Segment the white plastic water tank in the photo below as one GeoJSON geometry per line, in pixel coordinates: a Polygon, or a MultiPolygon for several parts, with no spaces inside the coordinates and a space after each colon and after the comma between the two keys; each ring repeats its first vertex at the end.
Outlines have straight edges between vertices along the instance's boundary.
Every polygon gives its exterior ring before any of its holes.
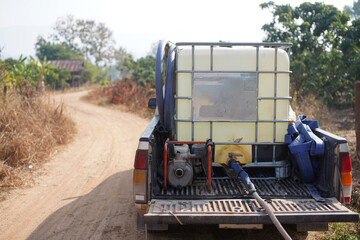
{"type": "MultiPolygon", "coordinates": [[[[177,72],[176,89],[176,116],[176,138],[180,141],[203,141],[211,137],[214,142],[233,142],[240,138],[242,143],[250,143],[257,142],[261,143],[284,142],[284,137],[288,126],[289,112],[289,57],[283,49],[277,49],[277,59],[275,60],[275,48],[268,48],[260,47],[257,59],[256,47],[213,47],[213,60],[211,61],[211,47],[196,46],[194,50],[194,64],[191,47],[180,46],[177,50],[177,70],[182,72],[177,72]],[[274,120],[287,120],[284,122],[277,122],[274,130],[274,120]],[[283,71],[285,72],[274,74],[276,64],[276,71],[283,71]],[[191,120],[195,120],[193,129],[191,120]],[[256,122],[257,120],[270,122],[256,122]],[[282,98],[274,100],[273,97],[282,98]],[[257,65],[259,73],[257,77],[257,65]],[[191,73],[193,67],[195,72],[191,73]],[[271,71],[266,73],[260,71],[271,71]],[[236,71],[243,71],[237,74],[236,71]],[[205,73],[196,71],[206,71],[205,73]]],[[[215,161],[221,163],[227,161],[227,155],[229,151],[242,153],[243,157],[238,158],[242,163],[248,163],[252,161],[252,154],[251,145],[217,145],[215,161]]]]}

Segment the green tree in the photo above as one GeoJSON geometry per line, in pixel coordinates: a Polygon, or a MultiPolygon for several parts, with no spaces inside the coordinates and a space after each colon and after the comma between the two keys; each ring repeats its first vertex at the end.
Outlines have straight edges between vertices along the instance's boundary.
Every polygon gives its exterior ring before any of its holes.
{"type": "Polygon", "coordinates": [[[60,17],[57,19],[53,29],[55,32],[51,37],[54,42],[66,45],[67,46],[71,49],[75,51],[79,51],[79,43],[77,38],[78,38],[79,33],[76,25],[76,21],[73,15],[66,15],[68,16],[60,17]]]}
{"type": "Polygon", "coordinates": [[[353,2],[353,6],[352,7],[347,5],[344,7],[344,11],[351,16],[352,19],[358,19],[360,16],[360,1],[358,0],[353,2]]]}
{"type": "Polygon", "coordinates": [[[56,66],[50,65],[48,65],[48,71],[46,75],[44,80],[46,85],[47,86],[52,89],[63,89],[70,86],[69,82],[71,82],[72,77],[70,73],[70,72],[65,69],[62,69],[56,66]]]}
{"type": "Polygon", "coordinates": [[[156,58],[153,56],[148,56],[140,58],[139,59],[135,61],[131,55],[125,59],[125,67],[131,72],[133,80],[143,86],[149,84],[153,87],[155,86],[155,74],[156,58]]]}
{"type": "Polygon", "coordinates": [[[80,19],[76,21],[76,25],[78,29],[79,33],[79,39],[82,46],[79,50],[89,59],[94,59],[95,65],[100,66],[104,66],[108,65],[112,61],[115,49],[115,42],[112,37],[113,33],[104,23],[97,23],[92,20],[82,20],[80,19]]]}
{"type": "Polygon", "coordinates": [[[78,54],[71,49],[70,47],[65,44],[57,44],[49,42],[47,42],[44,38],[40,37],[39,36],[35,45],[36,56],[42,61],[47,60],[62,60],[77,59],[81,59],[85,58],[82,55],[78,54]]]}
{"type": "Polygon", "coordinates": [[[75,19],[73,15],[68,15],[65,17],[60,17],[53,28],[56,33],[52,35],[52,39],[55,43],[67,46],[74,52],[85,56],[88,61],[93,62],[98,66],[105,66],[111,63],[115,49],[115,42],[113,39],[113,32],[103,23],[98,23],[92,20],[75,19]]]}
{"type": "Polygon", "coordinates": [[[114,51],[114,57],[115,69],[120,72],[121,72],[123,76],[125,76],[127,75],[129,70],[127,66],[126,68],[126,62],[130,60],[130,59],[133,60],[132,56],[131,55],[127,53],[126,49],[122,47],[121,47],[114,51]]]}
{"type": "Polygon", "coordinates": [[[108,78],[109,78],[107,69],[104,69],[93,64],[85,60],[84,63],[86,70],[83,74],[82,76],[82,80],[83,82],[100,83],[100,84],[103,82],[108,80],[108,78]]]}
{"type": "Polygon", "coordinates": [[[347,70],[346,74],[346,78],[348,82],[349,88],[348,94],[347,98],[353,99],[353,83],[360,79],[360,18],[356,18],[358,19],[353,20],[351,25],[348,29],[345,34],[345,38],[341,45],[341,50],[344,56],[343,59],[344,66],[347,70]]]}
{"type": "MultiPolygon", "coordinates": [[[[8,63],[5,62],[0,59],[0,86],[3,90],[2,99],[3,97],[3,103],[6,104],[6,99],[8,88],[10,84],[10,78],[9,74],[8,69],[9,68],[8,63]]],[[[1,47],[0,49],[0,57],[1,55],[1,47]]]]}
{"type": "Polygon", "coordinates": [[[14,65],[9,67],[10,79],[11,85],[16,88],[20,88],[28,84],[32,85],[36,87],[37,85],[37,81],[33,78],[35,75],[32,66],[27,64],[26,63],[27,58],[21,55],[17,61],[14,65]]]}
{"type": "Polygon", "coordinates": [[[347,14],[340,11],[332,5],[326,5],[322,3],[304,3],[297,7],[293,8],[289,5],[277,5],[273,2],[269,2],[259,5],[263,9],[270,9],[273,15],[272,23],[266,24],[262,27],[266,34],[265,41],[274,42],[292,42],[291,68],[293,72],[291,76],[292,92],[292,96],[304,93],[312,93],[328,103],[340,104],[348,101],[345,95],[347,95],[350,85],[346,75],[346,69],[344,69],[344,55],[341,49],[341,45],[345,39],[346,32],[348,31],[348,24],[349,18],[347,14]]]}
{"type": "MultiPolygon", "coordinates": [[[[49,42],[39,36],[36,45],[36,54],[39,59],[43,61],[52,60],[64,60],[79,59],[84,60],[84,64],[86,69],[81,76],[81,82],[93,82],[91,83],[101,82],[107,80],[108,76],[104,69],[98,66],[94,65],[90,62],[84,59],[83,55],[77,53],[64,43],[60,44],[49,42]]],[[[62,88],[67,86],[66,81],[69,81],[67,74],[58,70],[56,71],[59,75],[60,73],[59,78],[64,77],[64,79],[56,79],[56,77],[51,77],[49,75],[45,83],[50,84],[50,88],[62,88]]]]}

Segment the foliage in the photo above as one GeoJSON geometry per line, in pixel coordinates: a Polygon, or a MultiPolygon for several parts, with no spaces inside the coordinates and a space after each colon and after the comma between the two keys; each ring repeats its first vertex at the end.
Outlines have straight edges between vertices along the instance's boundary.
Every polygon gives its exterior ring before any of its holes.
{"type": "MultiPolygon", "coordinates": [[[[38,58],[45,61],[48,60],[63,60],[80,59],[84,60],[84,64],[86,69],[85,71],[81,73],[81,83],[91,82],[93,83],[106,81],[108,78],[108,74],[106,70],[101,67],[94,65],[90,62],[84,59],[84,57],[73,50],[65,44],[59,44],[48,42],[39,36],[36,46],[36,53],[38,58]]],[[[53,77],[49,76],[47,80],[48,85],[51,80],[51,88],[62,88],[68,86],[65,82],[70,80],[68,76],[64,71],[57,70],[56,73],[61,75],[65,79],[61,79],[61,76],[58,80],[54,75],[53,77]]]]}
{"type": "Polygon", "coordinates": [[[277,5],[273,2],[269,2],[259,5],[263,9],[270,9],[273,15],[272,23],[266,24],[262,27],[266,34],[265,41],[276,42],[292,42],[291,68],[293,72],[291,76],[292,92],[293,97],[297,94],[311,93],[317,96],[328,104],[340,105],[352,103],[353,97],[353,84],[356,76],[348,74],[349,69],[357,70],[354,66],[355,61],[350,62],[348,58],[349,54],[356,58],[354,43],[358,42],[357,29],[348,26],[349,18],[346,13],[340,11],[332,5],[326,5],[323,3],[312,3],[306,2],[297,7],[293,8],[289,5],[277,5]],[[351,38],[349,45],[348,52],[344,52],[344,43],[348,42],[351,38]],[[355,35],[351,33],[351,29],[357,33],[355,35]]]}
{"type": "Polygon", "coordinates": [[[132,72],[132,77],[133,81],[142,85],[143,86],[150,84],[151,88],[155,86],[155,74],[156,58],[153,56],[148,55],[148,56],[137,59],[139,60],[134,60],[132,56],[130,54],[125,60],[125,64],[124,64],[127,69],[132,72]]]}
{"type": "Polygon", "coordinates": [[[85,60],[84,63],[86,70],[83,74],[82,77],[82,82],[100,83],[100,84],[108,79],[108,72],[107,70],[92,64],[88,61],[85,60]]]}
{"type": "Polygon", "coordinates": [[[10,78],[8,70],[9,66],[7,62],[0,59],[0,84],[4,87],[11,85],[10,84],[10,78]]]}
{"type": "MultiPolygon", "coordinates": [[[[344,65],[343,67],[347,70],[347,74],[346,78],[351,86],[356,81],[360,79],[360,54],[359,56],[360,50],[360,18],[353,20],[351,26],[349,26],[347,30],[344,34],[345,38],[341,44],[340,48],[343,53],[343,61],[344,65]]],[[[351,96],[353,99],[353,91],[351,91],[351,96]]]]}
{"type": "Polygon", "coordinates": [[[126,76],[128,74],[129,70],[126,66],[127,59],[133,57],[129,54],[128,54],[125,48],[120,47],[114,52],[115,68],[117,71],[121,72],[123,76],[126,76]]]}
{"type": "Polygon", "coordinates": [[[344,12],[345,12],[350,16],[351,16],[352,19],[358,19],[360,16],[360,1],[358,0],[359,1],[354,1],[352,7],[347,5],[344,8],[344,12]]]}
{"type": "Polygon", "coordinates": [[[75,52],[68,46],[64,44],[57,44],[49,42],[48,42],[44,39],[42,37],[38,37],[38,39],[35,45],[36,52],[36,56],[42,61],[51,60],[66,60],[79,59],[83,59],[83,56],[80,55],[75,52]]]}
{"type": "Polygon", "coordinates": [[[39,59],[44,60],[79,59],[83,59],[86,67],[87,71],[83,73],[81,82],[91,82],[103,84],[108,81],[110,77],[109,70],[112,69],[112,79],[118,79],[131,76],[129,72],[133,74],[135,81],[144,84],[151,81],[152,73],[153,69],[151,61],[155,60],[150,57],[142,58],[139,63],[135,64],[130,68],[125,64],[132,61],[136,62],[131,55],[127,53],[125,49],[121,47],[116,50],[112,31],[103,23],[98,23],[93,20],[76,19],[71,15],[58,18],[53,28],[55,33],[47,40],[39,36],[36,45],[36,53],[39,59]]]}
{"type": "Polygon", "coordinates": [[[148,109],[147,106],[148,99],[155,96],[155,90],[149,85],[142,86],[136,83],[130,79],[119,82],[112,86],[107,86],[100,88],[94,90],[89,93],[89,97],[92,101],[112,103],[113,104],[120,104],[126,106],[128,110],[137,112],[141,114],[146,117],[153,115],[153,110],[148,109]]]}
{"type": "Polygon", "coordinates": [[[53,89],[63,88],[67,86],[66,80],[67,81],[71,80],[71,75],[67,70],[58,68],[58,67],[50,65],[45,62],[42,62],[32,57],[27,58],[27,57],[20,56],[18,60],[10,59],[6,59],[3,63],[4,69],[2,72],[2,76],[7,76],[0,79],[3,85],[7,87],[11,87],[15,89],[20,93],[23,87],[32,86],[38,88],[38,90],[42,90],[44,84],[53,89]]]}
{"type": "Polygon", "coordinates": [[[65,69],[62,69],[56,66],[52,65],[48,65],[48,72],[45,76],[45,85],[52,89],[63,89],[70,86],[70,84],[69,84],[72,78],[70,72],[65,69]]]}
{"type": "Polygon", "coordinates": [[[52,35],[52,39],[55,43],[62,44],[68,47],[73,51],[82,55],[85,56],[88,61],[93,61],[98,66],[107,66],[112,60],[115,49],[115,42],[112,37],[113,33],[104,23],[97,23],[93,20],[76,19],[71,15],[67,16],[58,18],[54,27],[55,34],[52,35]]]}
{"type": "Polygon", "coordinates": [[[354,224],[350,223],[347,224],[343,223],[335,223],[330,225],[330,234],[324,237],[323,239],[326,240],[355,240],[360,239],[360,235],[357,231],[356,228],[360,227],[357,225],[359,224],[354,224]]]}
{"type": "Polygon", "coordinates": [[[7,69],[8,71],[12,66],[16,64],[18,60],[12,58],[8,58],[4,60],[5,65],[6,63],[7,69]]]}
{"type": "Polygon", "coordinates": [[[20,56],[18,60],[13,65],[9,67],[10,81],[11,85],[16,88],[20,88],[26,85],[31,85],[35,87],[38,86],[38,82],[40,78],[43,78],[43,75],[45,71],[43,71],[42,64],[38,61],[31,57],[30,58],[28,62],[26,57],[20,56]]]}

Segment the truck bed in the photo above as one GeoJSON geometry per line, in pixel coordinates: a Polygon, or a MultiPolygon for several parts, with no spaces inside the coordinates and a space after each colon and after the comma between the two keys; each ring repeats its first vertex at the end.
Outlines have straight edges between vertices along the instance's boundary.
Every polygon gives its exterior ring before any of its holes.
{"type": "MultiPolygon", "coordinates": [[[[145,223],[152,224],[224,224],[267,224],[271,223],[270,218],[256,200],[251,197],[243,184],[239,179],[226,177],[212,179],[211,189],[208,189],[205,180],[199,180],[190,186],[180,189],[170,187],[166,190],[162,188],[159,193],[154,195],[147,212],[144,217],[145,223]]],[[[335,198],[325,198],[325,202],[318,202],[312,198],[311,193],[303,183],[290,179],[252,178],[252,181],[256,187],[258,194],[269,203],[279,221],[284,224],[318,223],[339,222],[356,222],[359,216],[345,207],[335,198]]]]}
{"type": "MultiPolygon", "coordinates": [[[[160,224],[174,224],[178,223],[185,224],[220,224],[268,224],[272,222],[263,208],[259,205],[257,201],[253,199],[229,199],[207,200],[175,200],[153,199],[150,204],[149,210],[144,217],[145,223],[160,224]]],[[[286,224],[298,223],[343,222],[354,222],[358,220],[358,214],[351,211],[341,204],[334,198],[327,198],[324,203],[317,202],[313,199],[273,199],[268,201],[279,221],[286,224]]]]}
{"type": "MultiPolygon", "coordinates": [[[[159,199],[214,199],[247,198],[251,197],[240,179],[222,178],[214,178],[212,181],[211,188],[208,190],[205,180],[196,182],[191,185],[181,189],[170,187],[166,190],[162,187],[159,193],[154,195],[154,198],[159,199]]],[[[285,198],[300,199],[311,198],[311,194],[304,184],[300,183],[289,178],[287,179],[266,179],[268,178],[261,179],[252,179],[252,180],[260,196],[265,199],[279,198],[280,199],[285,198]]]]}

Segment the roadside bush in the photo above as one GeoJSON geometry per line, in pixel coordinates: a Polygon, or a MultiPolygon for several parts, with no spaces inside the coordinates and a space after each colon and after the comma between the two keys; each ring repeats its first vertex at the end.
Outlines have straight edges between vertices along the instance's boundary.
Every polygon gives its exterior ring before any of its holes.
{"type": "Polygon", "coordinates": [[[51,104],[43,98],[38,97],[34,88],[28,87],[23,89],[23,93],[13,92],[8,95],[6,104],[0,105],[0,189],[4,187],[15,187],[23,184],[22,179],[23,169],[32,169],[43,163],[55,149],[57,146],[68,143],[75,129],[74,124],[71,120],[64,115],[64,106],[61,104],[57,106],[51,104]]]}
{"type": "Polygon", "coordinates": [[[107,102],[113,104],[118,104],[126,106],[128,110],[139,113],[143,116],[148,117],[153,115],[153,111],[147,108],[148,99],[154,97],[155,97],[155,89],[151,88],[150,84],[143,86],[134,82],[130,79],[119,82],[112,86],[102,87],[94,90],[89,93],[90,100],[94,101],[98,101],[107,102]]]}

